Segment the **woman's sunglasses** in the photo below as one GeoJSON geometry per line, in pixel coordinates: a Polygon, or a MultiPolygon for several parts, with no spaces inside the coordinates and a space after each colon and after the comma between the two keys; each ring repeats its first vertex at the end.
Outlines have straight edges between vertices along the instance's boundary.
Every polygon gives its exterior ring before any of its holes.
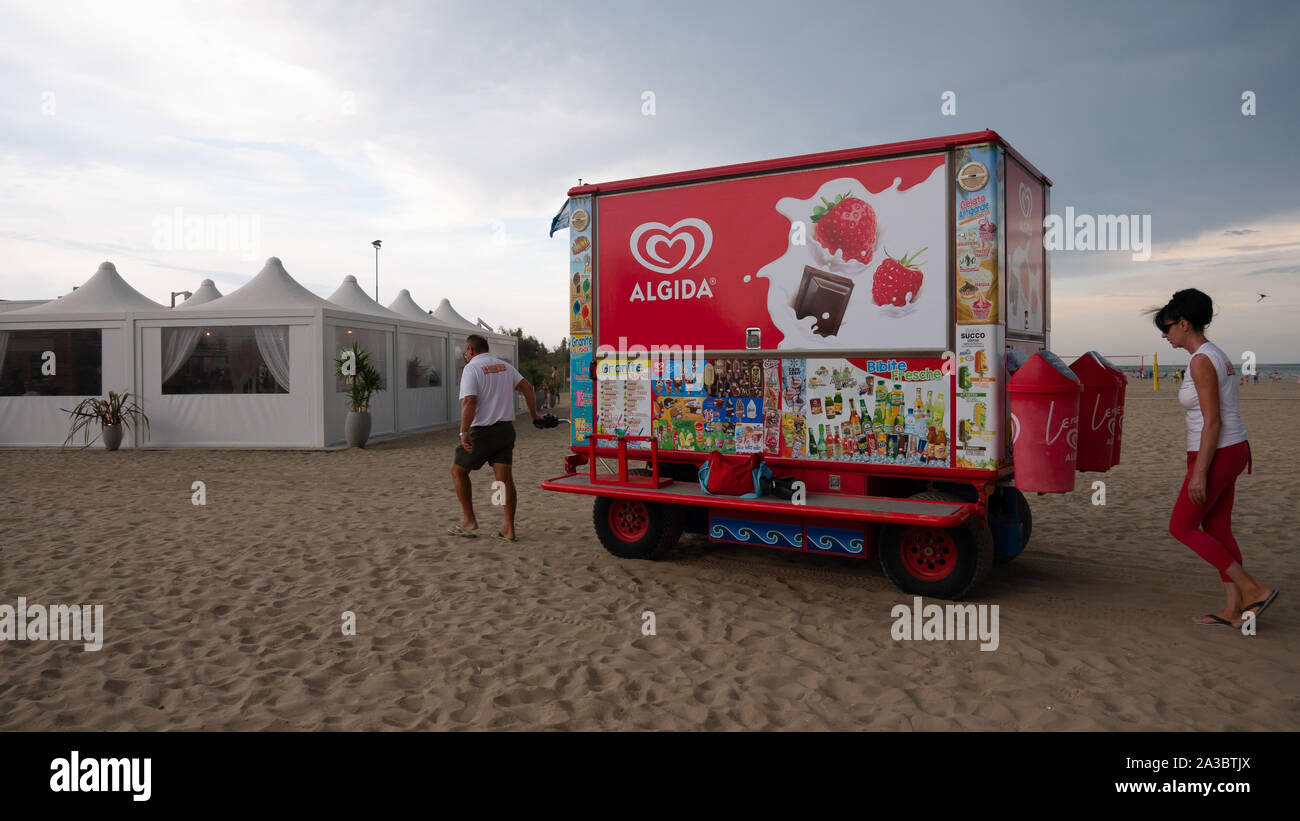
{"type": "Polygon", "coordinates": [[[1161,324],[1158,327],[1162,334],[1168,334],[1169,330],[1177,324],[1177,322],[1169,322],[1171,323],[1161,324]]]}

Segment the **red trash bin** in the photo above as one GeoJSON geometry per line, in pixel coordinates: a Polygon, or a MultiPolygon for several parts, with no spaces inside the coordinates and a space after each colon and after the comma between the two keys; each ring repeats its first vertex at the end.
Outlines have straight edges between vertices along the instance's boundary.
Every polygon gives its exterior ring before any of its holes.
{"type": "Polygon", "coordinates": [[[1123,421],[1125,405],[1125,395],[1128,378],[1126,374],[1103,357],[1099,357],[1102,363],[1111,369],[1116,380],[1118,388],[1116,409],[1112,417],[1114,425],[1114,445],[1111,460],[1111,466],[1118,465],[1120,461],[1123,421]]]}
{"type": "Polygon", "coordinates": [[[1077,471],[1107,471],[1113,464],[1115,417],[1118,406],[1118,386],[1113,367],[1094,351],[1089,351],[1074,361],[1069,367],[1082,383],[1083,389],[1080,401],[1080,420],[1077,471]]]}
{"type": "Polygon", "coordinates": [[[1069,492],[1074,489],[1079,432],[1080,396],[1084,388],[1077,376],[1051,351],[1040,351],[1020,367],[1008,382],[1016,486],[1023,492],[1069,492]]]}

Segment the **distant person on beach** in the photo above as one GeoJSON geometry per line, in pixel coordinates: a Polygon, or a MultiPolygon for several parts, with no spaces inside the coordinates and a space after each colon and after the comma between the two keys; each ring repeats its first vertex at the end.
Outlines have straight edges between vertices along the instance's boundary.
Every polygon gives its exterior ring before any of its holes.
{"type": "Polygon", "coordinates": [[[1236,479],[1251,463],[1247,432],[1240,415],[1232,362],[1220,348],[1207,340],[1204,331],[1214,314],[1211,297],[1196,289],[1177,291],[1163,308],[1153,310],[1155,324],[1172,347],[1187,350],[1191,357],[1187,374],[1179,390],[1179,400],[1186,412],[1187,436],[1187,472],[1172,513],[1169,532],[1217,569],[1225,586],[1226,604],[1220,611],[1193,619],[1197,624],[1240,626],[1247,611],[1259,615],[1276,600],[1278,593],[1244,570],[1242,554],[1230,529],[1236,479]]]}
{"type": "Polygon", "coordinates": [[[448,530],[451,535],[476,538],[478,525],[473,506],[470,473],[489,463],[496,479],[504,484],[504,525],[494,538],[517,542],[514,525],[516,490],[512,475],[513,446],[515,442],[514,415],[514,391],[522,393],[535,426],[541,427],[542,418],[537,411],[534,389],[511,364],[490,355],[486,338],[474,333],[467,338],[464,351],[465,365],[460,381],[461,408],[459,442],[454,454],[451,476],[463,514],[462,521],[448,530]]]}

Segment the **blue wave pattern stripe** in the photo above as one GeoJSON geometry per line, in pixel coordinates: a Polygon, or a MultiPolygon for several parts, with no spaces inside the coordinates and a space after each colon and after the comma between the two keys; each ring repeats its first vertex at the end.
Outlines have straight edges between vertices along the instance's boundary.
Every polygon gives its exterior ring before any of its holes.
{"type": "Polygon", "coordinates": [[[803,544],[802,528],[798,525],[721,518],[713,517],[710,523],[710,536],[715,539],[724,539],[737,542],[796,548],[802,548],[803,544]]]}
{"type": "Polygon", "coordinates": [[[864,538],[861,531],[808,526],[808,537],[810,544],[822,550],[853,555],[861,554],[864,548],[864,538]]]}

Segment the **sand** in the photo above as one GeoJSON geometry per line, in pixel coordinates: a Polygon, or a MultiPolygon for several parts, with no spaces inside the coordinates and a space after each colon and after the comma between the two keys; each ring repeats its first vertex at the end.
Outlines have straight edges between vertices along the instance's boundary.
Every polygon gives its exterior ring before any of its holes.
{"type": "MultiPolygon", "coordinates": [[[[982,653],[973,642],[894,642],[890,608],[910,601],[887,582],[876,562],[710,543],[701,536],[685,536],[668,562],[616,560],[596,543],[589,498],[541,492],[537,483],[562,472],[564,433],[521,427],[516,459],[521,492],[518,544],[443,535],[458,510],[446,473],[455,434],[447,430],[339,453],[0,450],[0,603],[103,603],[106,639],[99,653],[69,642],[0,642],[0,730],[758,729],[1005,730],[1300,730],[1300,658],[1293,652],[1300,627],[1300,585],[1294,519],[1300,487],[1300,388],[1293,384],[1242,387],[1242,412],[1254,443],[1254,474],[1240,479],[1234,519],[1248,566],[1283,592],[1253,637],[1188,623],[1223,603],[1217,573],[1167,533],[1167,520],[1185,468],[1183,420],[1171,382],[1156,396],[1147,381],[1130,384],[1123,464],[1104,475],[1082,474],[1075,494],[1032,497],[1034,539],[1025,555],[996,570],[974,602],[1000,605],[1000,646],[982,653]],[[1095,477],[1106,481],[1107,505],[1092,506],[1087,488],[1095,477]],[[207,506],[191,505],[191,482],[206,482],[207,506]],[[342,612],[356,613],[358,636],[341,635],[342,612]],[[644,610],[655,611],[658,635],[641,635],[644,610]]],[[[485,531],[501,514],[489,505],[489,476],[480,471],[474,483],[485,531]]]]}

